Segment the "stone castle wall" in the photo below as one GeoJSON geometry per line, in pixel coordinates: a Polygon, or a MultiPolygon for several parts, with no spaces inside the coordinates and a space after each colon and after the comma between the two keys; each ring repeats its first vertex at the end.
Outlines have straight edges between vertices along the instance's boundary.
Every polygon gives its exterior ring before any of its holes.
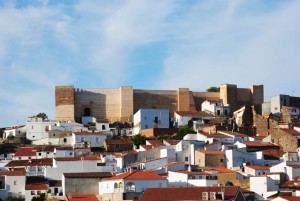
{"type": "Polygon", "coordinates": [[[174,111],[200,111],[202,102],[206,100],[217,101],[221,100],[224,104],[228,104],[232,107],[231,111],[235,110],[245,103],[250,104],[254,101],[256,103],[263,99],[263,90],[262,86],[255,87],[248,89],[241,89],[234,85],[223,84],[220,88],[220,92],[195,92],[191,91],[187,88],[180,88],[176,90],[148,90],[134,89],[130,86],[123,86],[119,88],[109,89],[102,89],[98,88],[92,89],[75,89],[74,86],[58,86],[55,88],[56,102],[56,120],[67,120],[80,122],[82,117],[88,112],[98,120],[107,120],[111,122],[118,121],[132,121],[133,115],[140,109],[169,109],[171,116],[174,111]]]}

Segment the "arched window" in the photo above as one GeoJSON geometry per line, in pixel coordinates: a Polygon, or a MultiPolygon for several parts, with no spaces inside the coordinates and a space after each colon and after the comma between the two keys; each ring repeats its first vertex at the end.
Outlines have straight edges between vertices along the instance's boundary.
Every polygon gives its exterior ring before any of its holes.
{"type": "Polygon", "coordinates": [[[119,188],[122,188],[123,187],[122,182],[119,182],[119,188]]]}
{"type": "Polygon", "coordinates": [[[133,182],[128,182],[126,185],[126,189],[128,193],[128,191],[135,192],[135,184],[133,182]]]}
{"type": "Polygon", "coordinates": [[[116,181],[114,184],[114,188],[118,188],[118,183],[116,181]]]}
{"type": "Polygon", "coordinates": [[[84,111],[84,116],[91,116],[91,109],[89,108],[85,108],[84,111]]]}

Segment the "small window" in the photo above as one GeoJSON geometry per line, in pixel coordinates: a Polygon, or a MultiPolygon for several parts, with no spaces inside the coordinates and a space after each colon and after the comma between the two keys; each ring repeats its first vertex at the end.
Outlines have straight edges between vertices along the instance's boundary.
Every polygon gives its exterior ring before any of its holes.
{"type": "Polygon", "coordinates": [[[71,152],[68,154],[71,156],[74,154],[71,152]]]}
{"type": "Polygon", "coordinates": [[[40,152],[39,155],[40,156],[43,154],[40,152]]]}
{"type": "Polygon", "coordinates": [[[31,157],[28,157],[28,159],[31,159],[31,157]]]}
{"type": "Polygon", "coordinates": [[[188,157],[185,157],[185,161],[188,161],[188,157]]]}
{"type": "Polygon", "coordinates": [[[220,158],[220,162],[223,162],[225,160],[221,159],[220,158]]]}
{"type": "Polygon", "coordinates": [[[105,130],[106,129],[105,125],[102,125],[102,130],[105,130]]]}
{"type": "Polygon", "coordinates": [[[145,128],[148,128],[148,125],[145,125],[145,128]]]}
{"type": "Polygon", "coordinates": [[[35,191],[31,191],[31,195],[35,195],[35,191]]]}
{"type": "Polygon", "coordinates": [[[32,137],[35,138],[35,136],[32,137]]]}
{"type": "Polygon", "coordinates": [[[55,137],[55,133],[54,132],[53,137],[55,137]]]}
{"type": "Polygon", "coordinates": [[[47,152],[48,155],[50,152],[47,152]]]}
{"type": "Polygon", "coordinates": [[[19,157],[19,160],[21,160],[21,157],[19,157]]]}
{"type": "Polygon", "coordinates": [[[32,130],[34,128],[32,125],[32,130]]]}
{"type": "Polygon", "coordinates": [[[67,141],[67,138],[64,138],[64,143],[68,142],[67,141]]]}
{"type": "Polygon", "coordinates": [[[40,195],[41,193],[41,191],[37,191],[37,195],[40,195]]]}
{"type": "Polygon", "coordinates": [[[17,185],[17,181],[15,179],[14,184],[15,185],[17,185]]]}

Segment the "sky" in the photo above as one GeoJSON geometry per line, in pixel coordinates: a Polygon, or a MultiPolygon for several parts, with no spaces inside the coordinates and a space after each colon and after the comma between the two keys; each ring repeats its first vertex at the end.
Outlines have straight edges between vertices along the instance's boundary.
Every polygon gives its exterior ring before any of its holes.
{"type": "Polygon", "coordinates": [[[135,89],[164,89],[175,90],[180,87],[186,87],[194,91],[204,91],[211,86],[219,86],[223,83],[235,84],[240,88],[247,88],[251,85],[264,85],[265,102],[272,96],[282,94],[300,97],[300,25],[300,0],[137,0],[40,0],[2,0],[0,6],[0,127],[25,124],[27,117],[43,112],[52,120],[55,116],[55,85],[73,85],[77,88],[118,88],[122,86],[131,86],[135,89]]]}

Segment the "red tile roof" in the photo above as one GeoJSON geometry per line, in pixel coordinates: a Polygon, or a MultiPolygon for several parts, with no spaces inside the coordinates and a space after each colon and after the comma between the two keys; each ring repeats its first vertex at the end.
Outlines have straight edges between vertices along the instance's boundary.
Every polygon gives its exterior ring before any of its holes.
{"type": "Polygon", "coordinates": [[[263,147],[266,146],[264,147],[268,146],[277,147],[279,146],[269,143],[256,142],[248,141],[244,141],[246,142],[241,142],[244,144],[249,147],[263,147]]]}
{"type": "Polygon", "coordinates": [[[183,162],[174,162],[167,164],[162,167],[171,167],[176,165],[184,163],[183,164],[185,163],[183,162]]]}
{"type": "Polygon", "coordinates": [[[80,173],[63,173],[63,175],[67,178],[103,178],[112,177],[113,175],[112,173],[108,172],[82,172],[80,173]]]}
{"type": "Polygon", "coordinates": [[[67,201],[100,201],[100,199],[98,199],[96,194],[68,194],[65,196],[66,200],[67,201]]]}
{"type": "Polygon", "coordinates": [[[176,145],[181,141],[179,140],[165,140],[163,141],[171,145],[176,145]]]}
{"type": "Polygon", "coordinates": [[[268,170],[271,168],[268,166],[259,166],[251,165],[247,165],[246,167],[256,170],[268,170]]]}
{"type": "Polygon", "coordinates": [[[48,190],[49,186],[47,183],[36,183],[34,184],[26,184],[25,189],[26,190],[48,190]]]}
{"type": "Polygon", "coordinates": [[[210,169],[210,170],[214,171],[218,171],[220,173],[238,173],[236,171],[228,169],[229,168],[215,167],[210,169]]]}
{"type": "Polygon", "coordinates": [[[211,173],[203,171],[202,172],[200,171],[191,171],[184,170],[180,171],[174,171],[174,172],[190,175],[211,175],[211,173]]]}
{"type": "Polygon", "coordinates": [[[281,130],[290,135],[295,135],[296,136],[300,135],[300,132],[293,129],[286,129],[282,128],[279,130],[281,130]]]}
{"type": "Polygon", "coordinates": [[[236,186],[210,186],[208,187],[178,187],[156,188],[147,188],[140,200],[141,201],[173,201],[178,200],[176,201],[191,200],[202,200],[202,193],[204,192],[208,192],[208,197],[210,194],[210,192],[216,192],[216,193],[220,192],[224,189],[224,194],[225,200],[230,200],[235,199],[237,195],[240,190],[240,187],[236,186]]]}
{"type": "Polygon", "coordinates": [[[45,158],[43,159],[39,159],[23,160],[13,160],[9,162],[9,163],[4,166],[8,167],[18,167],[35,166],[52,166],[53,161],[51,161],[53,160],[49,158],[45,158]]]}
{"type": "Polygon", "coordinates": [[[0,175],[2,176],[6,175],[4,176],[25,176],[26,174],[26,172],[22,171],[0,171],[0,175]]]}
{"type": "Polygon", "coordinates": [[[122,179],[139,180],[165,180],[165,178],[164,178],[159,175],[149,172],[133,171],[135,172],[128,172],[120,174],[110,178],[104,179],[107,180],[118,180],[122,179]]]}
{"type": "Polygon", "coordinates": [[[214,116],[204,111],[177,111],[174,113],[176,113],[181,116],[188,116],[193,117],[208,116],[214,116]]]}
{"type": "Polygon", "coordinates": [[[15,157],[30,156],[36,156],[36,152],[33,147],[20,147],[16,153],[15,152],[15,157]]]}
{"type": "Polygon", "coordinates": [[[105,140],[105,143],[108,145],[129,145],[134,143],[129,139],[117,139],[115,140],[105,140]]]}
{"type": "Polygon", "coordinates": [[[226,153],[224,151],[212,150],[195,150],[198,152],[210,155],[223,155],[226,153]]]}
{"type": "Polygon", "coordinates": [[[83,157],[72,157],[68,158],[64,157],[60,158],[54,158],[54,160],[59,161],[73,161],[88,160],[101,160],[101,158],[97,156],[85,156],[83,157]]]}
{"type": "Polygon", "coordinates": [[[147,142],[155,148],[161,146],[166,146],[159,140],[147,140],[147,142]]]}
{"type": "Polygon", "coordinates": [[[150,150],[154,147],[152,145],[139,145],[146,150],[150,150]]]}

